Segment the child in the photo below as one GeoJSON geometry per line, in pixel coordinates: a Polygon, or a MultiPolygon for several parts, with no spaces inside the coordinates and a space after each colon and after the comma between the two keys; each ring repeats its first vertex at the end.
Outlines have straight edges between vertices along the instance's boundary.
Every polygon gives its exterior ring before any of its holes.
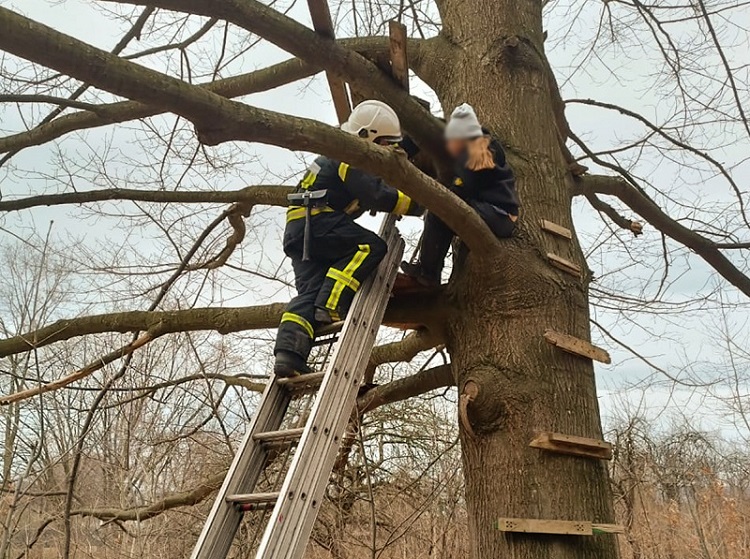
{"type": "MultiPolygon", "coordinates": [[[[474,208],[498,238],[507,238],[511,236],[518,218],[519,202],[516,190],[514,173],[507,163],[504,151],[497,140],[488,135],[481,125],[473,108],[465,102],[454,110],[445,130],[446,148],[455,161],[455,175],[450,189],[467,203],[474,208]]],[[[433,213],[429,212],[426,216],[419,263],[415,264],[402,263],[402,270],[421,284],[428,287],[439,286],[445,258],[455,234],[433,213]]]]}

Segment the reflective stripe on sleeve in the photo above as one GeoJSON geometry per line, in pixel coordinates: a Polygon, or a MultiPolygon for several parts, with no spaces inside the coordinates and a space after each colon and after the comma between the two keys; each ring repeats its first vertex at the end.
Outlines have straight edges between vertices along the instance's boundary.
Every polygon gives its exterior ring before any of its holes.
{"type": "Polygon", "coordinates": [[[394,208],[392,212],[397,215],[405,215],[408,211],[411,204],[411,198],[399,190],[398,193],[398,199],[394,208]]]}
{"type": "Polygon", "coordinates": [[[338,175],[342,181],[345,181],[349,169],[349,165],[345,163],[340,163],[338,170],[338,175]]]}

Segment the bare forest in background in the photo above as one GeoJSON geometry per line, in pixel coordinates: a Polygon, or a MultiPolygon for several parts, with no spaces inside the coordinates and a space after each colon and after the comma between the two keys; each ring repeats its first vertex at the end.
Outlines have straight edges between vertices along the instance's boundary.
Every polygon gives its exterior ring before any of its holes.
{"type": "MultiPolygon", "coordinates": [[[[612,352],[613,367],[597,367],[596,388],[592,363],[560,361],[541,337],[523,371],[539,371],[538,387],[556,386],[554,377],[583,379],[569,391],[594,394],[580,425],[594,425],[615,448],[608,472],[577,493],[614,506],[614,521],[626,529],[614,542],[622,559],[747,559],[750,554],[750,236],[748,185],[750,4],[741,0],[620,1],[364,0],[329,2],[339,41],[315,39],[304,1],[185,0],[183,13],[178,1],[33,0],[30,19],[55,8],[61,31],[110,52],[108,73],[95,67],[104,55],[16,21],[27,8],[23,1],[0,0],[0,520],[0,559],[165,559],[188,557],[272,369],[275,326],[294,285],[280,247],[286,197],[314,152],[329,152],[384,175],[443,217],[454,209],[438,196],[438,182],[374,147],[365,149],[326,123],[336,121],[322,69],[374,90],[397,109],[407,130],[432,154],[442,111],[468,99],[501,135],[526,205],[512,253],[534,277],[506,274],[500,257],[485,266],[499,276],[483,284],[470,257],[467,276],[453,275],[449,301],[396,301],[385,323],[427,325],[421,330],[382,329],[366,375],[376,386],[349,427],[306,557],[312,559],[487,559],[474,548],[479,494],[493,498],[491,513],[502,517],[505,494],[530,487],[541,515],[570,508],[555,495],[556,486],[585,485],[589,464],[554,470],[560,463],[523,447],[518,463],[538,471],[519,482],[517,474],[466,461],[488,445],[504,456],[500,425],[514,410],[538,409],[500,390],[470,417],[480,438],[469,439],[456,411],[467,372],[485,367],[491,384],[526,352],[526,332],[507,342],[498,335],[486,355],[472,348],[466,325],[446,333],[442,327],[475,312],[481,330],[483,297],[501,318],[485,327],[495,333],[527,311],[544,327],[539,308],[566,300],[572,316],[560,321],[612,352]],[[389,19],[401,20],[409,29],[412,93],[431,101],[432,115],[381,71],[389,19]],[[576,281],[549,268],[535,224],[551,213],[576,234],[568,256],[584,269],[576,281]],[[504,283],[530,284],[544,276],[536,307],[505,309],[504,283]],[[486,86],[460,84],[464,71],[492,74],[486,86]],[[499,37],[471,36],[497,15],[499,37]],[[544,107],[517,118],[525,98],[544,107]],[[92,19],[65,21],[63,5],[92,19]],[[453,303],[456,314],[438,314],[453,303]],[[475,1],[482,18],[467,8],[475,1]]],[[[464,222],[461,234],[476,254],[487,233],[479,219],[464,222]]],[[[257,533],[249,514],[232,557],[239,559],[257,533]]],[[[409,256],[417,244],[421,222],[401,224],[409,256]]]]}

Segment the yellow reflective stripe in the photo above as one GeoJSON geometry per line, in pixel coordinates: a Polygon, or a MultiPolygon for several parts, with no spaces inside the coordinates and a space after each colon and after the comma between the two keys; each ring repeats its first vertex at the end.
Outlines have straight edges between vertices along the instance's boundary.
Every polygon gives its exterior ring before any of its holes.
{"type": "Polygon", "coordinates": [[[303,317],[293,313],[285,312],[282,316],[281,323],[287,322],[291,322],[297,324],[303,328],[310,338],[314,338],[314,330],[311,324],[303,317]]]}
{"type": "Polygon", "coordinates": [[[338,282],[341,282],[351,289],[356,292],[360,286],[360,282],[356,278],[346,275],[342,272],[334,268],[330,268],[327,273],[327,277],[331,278],[338,282]]]}
{"type": "Polygon", "coordinates": [[[349,169],[349,165],[345,163],[340,163],[338,170],[338,175],[342,181],[345,181],[349,169]]]}
{"type": "Polygon", "coordinates": [[[397,215],[405,215],[408,211],[411,204],[411,198],[399,190],[398,193],[398,199],[396,204],[392,212],[397,215]]]}
{"type": "MultiPolygon", "coordinates": [[[[370,253],[370,245],[366,244],[358,246],[359,250],[354,256],[341,273],[347,278],[354,279],[353,274],[361,265],[370,253]]],[[[326,308],[330,310],[336,310],[343,290],[348,284],[340,281],[336,281],[326,304],[326,308]]]]}
{"type": "MultiPolygon", "coordinates": [[[[288,209],[286,219],[287,223],[295,220],[304,218],[306,215],[306,208],[298,206],[293,206],[288,209]]],[[[311,212],[313,216],[323,213],[327,213],[336,211],[331,208],[326,206],[327,207],[313,208],[311,212]]]]}
{"type": "Polygon", "coordinates": [[[306,190],[315,183],[317,176],[318,175],[310,171],[307,171],[303,179],[300,184],[300,187],[305,190],[306,190]]]}

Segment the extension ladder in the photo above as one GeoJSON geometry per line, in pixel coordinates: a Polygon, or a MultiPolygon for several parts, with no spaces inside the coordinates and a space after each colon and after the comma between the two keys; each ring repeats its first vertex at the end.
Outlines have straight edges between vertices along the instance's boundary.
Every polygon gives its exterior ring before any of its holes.
{"type": "Polygon", "coordinates": [[[195,559],[226,559],[245,516],[249,534],[254,527],[255,537],[241,553],[245,557],[254,555],[256,559],[300,559],[303,555],[336,460],[340,445],[356,402],[358,392],[390,294],[404,249],[404,242],[395,226],[396,217],[386,216],[379,234],[388,243],[389,251],[376,273],[362,285],[344,322],[332,325],[316,333],[316,347],[328,346],[323,353],[324,371],[291,378],[273,379],[269,381],[248,431],[231,465],[191,557],[195,559]]]}

